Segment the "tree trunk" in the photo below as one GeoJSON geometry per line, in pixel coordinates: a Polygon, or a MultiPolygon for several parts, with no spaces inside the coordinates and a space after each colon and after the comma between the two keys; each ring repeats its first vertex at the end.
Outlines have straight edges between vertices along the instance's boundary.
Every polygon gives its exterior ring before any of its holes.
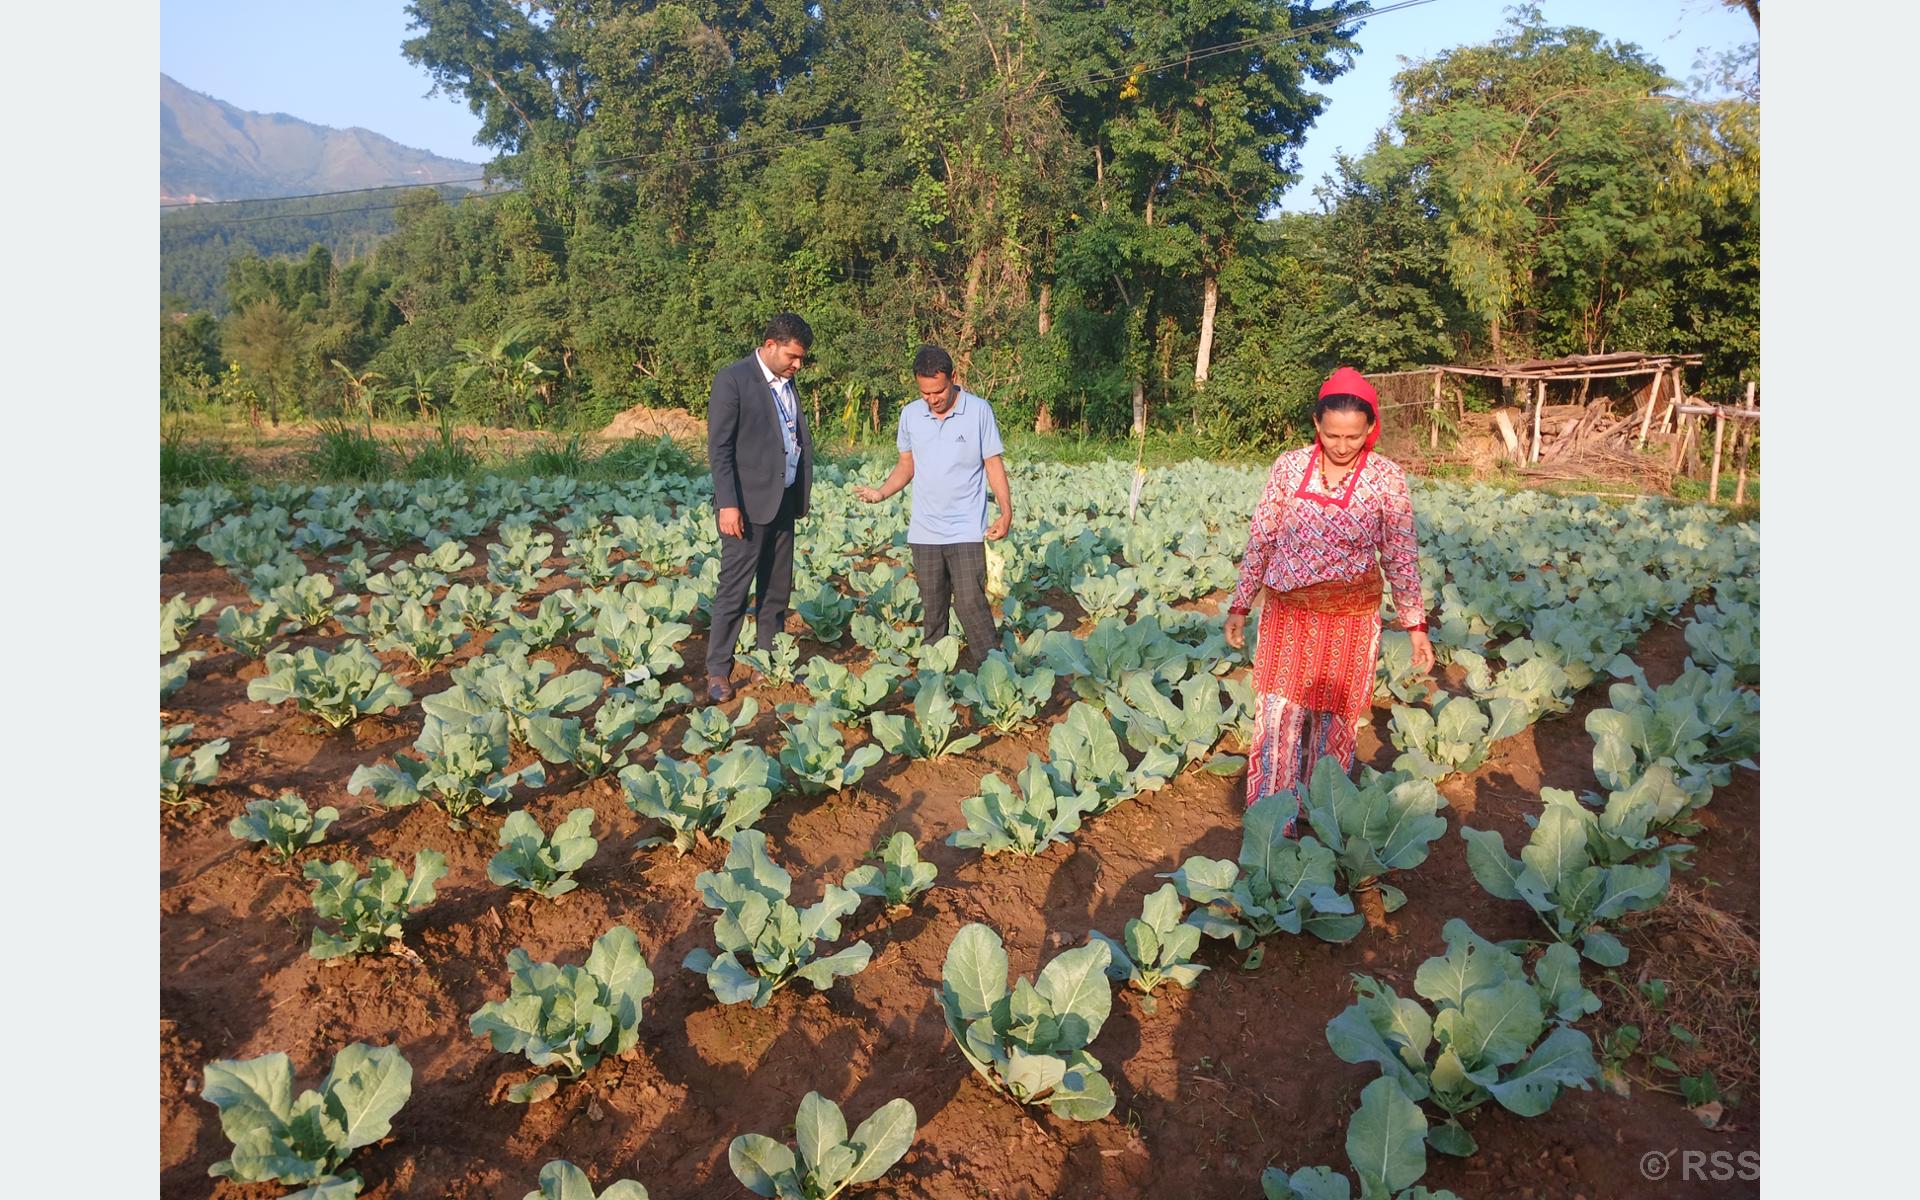
{"type": "Polygon", "coordinates": [[[989,252],[988,247],[983,245],[973,254],[968,267],[965,288],[962,300],[962,323],[955,354],[957,373],[961,377],[967,376],[976,323],[976,311],[981,284],[989,252]]]}
{"type": "Polygon", "coordinates": [[[1136,375],[1132,382],[1132,409],[1133,415],[1132,434],[1137,437],[1144,436],[1146,427],[1147,411],[1143,379],[1136,375]]]}
{"type": "Polygon", "coordinates": [[[1500,317],[1496,315],[1490,319],[1490,328],[1491,348],[1493,360],[1496,365],[1504,363],[1500,317]]]}
{"type": "Polygon", "coordinates": [[[1205,278],[1200,332],[1195,364],[1194,385],[1196,391],[1204,390],[1210,374],[1210,363],[1219,290],[1217,274],[1210,274],[1205,278]]]}
{"type": "MultiPolygon", "coordinates": [[[[1051,311],[1051,299],[1052,289],[1050,283],[1043,283],[1040,288],[1038,304],[1037,325],[1039,334],[1043,339],[1049,336],[1052,324],[1051,311]]],[[[1034,431],[1043,434],[1053,432],[1054,424],[1047,402],[1044,397],[1038,402],[1034,431]]]]}
{"type": "Polygon", "coordinates": [[[1430,442],[1430,450],[1437,451],[1439,446],[1442,406],[1442,372],[1436,370],[1433,375],[1432,386],[1430,442]]]}

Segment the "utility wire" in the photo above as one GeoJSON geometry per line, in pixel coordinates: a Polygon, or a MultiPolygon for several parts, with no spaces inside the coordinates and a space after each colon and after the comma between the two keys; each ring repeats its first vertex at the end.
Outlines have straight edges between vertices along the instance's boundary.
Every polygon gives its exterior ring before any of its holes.
{"type": "MultiPolygon", "coordinates": [[[[1294,29],[1217,44],[1154,63],[1139,64],[1116,71],[1066,79],[1031,91],[1032,97],[1045,98],[1107,82],[1157,74],[1168,69],[1260,45],[1279,45],[1377,16],[1431,4],[1436,0],[1402,0],[1393,4],[1329,19],[1294,29]]],[[[757,146],[731,141],[585,161],[580,168],[653,162],[669,158],[691,165],[716,162],[738,157],[774,153],[787,147],[783,141],[757,146]]],[[[389,185],[278,197],[199,202],[177,202],[160,205],[163,210],[185,208],[201,211],[243,204],[258,204],[460,184],[486,182],[485,177],[389,185]]],[[[207,224],[244,224],[264,220],[296,220],[390,210],[402,207],[403,203],[307,214],[277,214],[232,218],[209,216],[207,224]]],[[[900,122],[903,118],[890,114],[758,132],[770,138],[861,127],[879,122],[900,122]]],[[[1023,91],[1006,96],[983,96],[956,105],[947,115],[957,115],[976,107],[1005,108],[1027,93],[1023,91]]],[[[483,199],[520,190],[509,188],[469,195],[466,199],[483,199]]],[[[567,180],[579,183],[586,175],[578,168],[567,180]]]]}

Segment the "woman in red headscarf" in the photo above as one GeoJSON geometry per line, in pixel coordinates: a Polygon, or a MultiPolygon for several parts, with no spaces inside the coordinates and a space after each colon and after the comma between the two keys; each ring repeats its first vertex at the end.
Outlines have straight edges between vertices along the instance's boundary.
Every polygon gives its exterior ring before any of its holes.
{"type": "MultiPolygon", "coordinates": [[[[1256,510],[1225,628],[1226,641],[1236,649],[1243,647],[1245,619],[1257,597],[1263,600],[1253,674],[1256,730],[1249,756],[1246,804],[1292,788],[1310,777],[1313,764],[1326,754],[1336,755],[1346,770],[1354,768],[1357,729],[1369,719],[1381,628],[1382,569],[1391,588],[1397,621],[1411,634],[1415,669],[1424,672],[1433,665],[1433,650],[1427,637],[1411,496],[1403,469],[1373,450],[1380,430],[1376,391],[1356,369],[1342,366],[1322,385],[1313,412],[1316,440],[1277,457],[1256,510]]],[[[1298,816],[1285,827],[1287,837],[1296,833],[1298,816]]]]}

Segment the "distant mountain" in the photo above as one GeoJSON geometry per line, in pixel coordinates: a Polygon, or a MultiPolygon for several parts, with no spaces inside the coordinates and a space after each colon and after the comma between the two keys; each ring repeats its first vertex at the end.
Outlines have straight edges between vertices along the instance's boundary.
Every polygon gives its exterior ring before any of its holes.
{"type": "Polygon", "coordinates": [[[484,171],[481,164],[452,159],[407,147],[363,128],[333,129],[285,115],[248,112],[184,86],[163,73],[161,81],[161,203],[277,197],[324,191],[477,178],[484,171]]]}

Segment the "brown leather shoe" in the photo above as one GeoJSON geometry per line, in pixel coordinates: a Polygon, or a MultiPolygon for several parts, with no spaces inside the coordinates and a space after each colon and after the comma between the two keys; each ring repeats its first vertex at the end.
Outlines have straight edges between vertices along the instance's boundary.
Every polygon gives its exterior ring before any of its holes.
{"type": "Polygon", "coordinates": [[[727,680],[717,677],[710,677],[708,681],[708,699],[716,705],[730,700],[733,696],[733,690],[727,680]]]}

